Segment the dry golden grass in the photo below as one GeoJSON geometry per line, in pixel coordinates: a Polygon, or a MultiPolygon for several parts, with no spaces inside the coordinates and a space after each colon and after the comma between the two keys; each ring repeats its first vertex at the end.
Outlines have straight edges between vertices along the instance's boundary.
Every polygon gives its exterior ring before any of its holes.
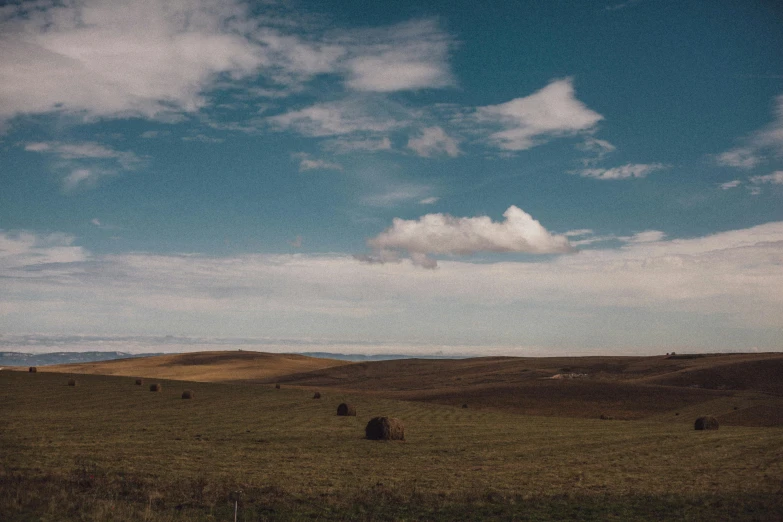
{"type": "Polygon", "coordinates": [[[338,360],[316,358],[291,354],[275,354],[247,351],[221,351],[178,354],[75,364],[57,365],[40,368],[40,371],[66,373],[141,377],[160,379],[187,380],[195,382],[219,382],[264,379],[274,379],[280,376],[323,369],[351,363],[338,360]]]}

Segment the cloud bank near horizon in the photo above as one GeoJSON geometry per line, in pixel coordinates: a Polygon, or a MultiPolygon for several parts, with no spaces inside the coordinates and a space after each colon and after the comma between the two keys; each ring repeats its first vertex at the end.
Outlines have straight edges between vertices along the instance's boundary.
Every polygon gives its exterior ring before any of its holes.
{"type": "Polygon", "coordinates": [[[74,244],[71,236],[3,232],[0,236],[0,272],[6,283],[0,311],[0,324],[7,333],[38,331],[43,324],[54,330],[145,335],[195,331],[195,335],[335,339],[373,343],[397,339],[401,344],[510,345],[519,337],[529,339],[526,345],[573,351],[599,349],[604,353],[641,346],[648,351],[681,348],[746,349],[748,344],[732,345],[733,339],[753,339],[753,345],[766,350],[778,349],[783,320],[778,312],[783,304],[783,221],[689,239],[665,239],[656,230],[626,239],[622,248],[582,250],[571,255],[535,262],[469,263],[443,260],[438,271],[419,270],[411,261],[379,265],[362,264],[345,255],[250,255],[222,258],[193,255],[159,255],[147,254],[95,255],[74,244]],[[73,302],[83,303],[80,315],[69,313],[73,302]],[[658,339],[654,347],[645,339],[658,339]]]}

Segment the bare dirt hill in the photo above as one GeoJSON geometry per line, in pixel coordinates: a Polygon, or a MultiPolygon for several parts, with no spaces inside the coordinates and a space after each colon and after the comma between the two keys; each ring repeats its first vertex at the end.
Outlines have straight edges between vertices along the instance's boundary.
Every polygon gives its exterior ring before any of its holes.
{"type": "Polygon", "coordinates": [[[214,351],[114,360],[90,363],[58,365],[38,367],[38,371],[47,372],[112,375],[209,382],[242,381],[263,379],[270,380],[283,376],[349,364],[349,362],[339,360],[316,358],[292,354],[277,354],[249,351],[214,351]]]}

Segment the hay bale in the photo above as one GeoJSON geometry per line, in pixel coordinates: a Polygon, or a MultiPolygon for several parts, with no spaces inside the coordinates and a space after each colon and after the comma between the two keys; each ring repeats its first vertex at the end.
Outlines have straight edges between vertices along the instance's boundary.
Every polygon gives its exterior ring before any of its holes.
{"type": "Polygon", "coordinates": [[[33,366],[31,367],[29,367],[29,373],[37,373],[37,368],[33,366]]]}
{"type": "Polygon", "coordinates": [[[356,409],[353,405],[345,403],[341,403],[337,409],[337,416],[356,416],[356,409]]]}
{"type": "Polygon", "coordinates": [[[366,438],[370,440],[405,440],[404,433],[404,426],[401,420],[395,418],[385,417],[375,417],[369,421],[365,429],[366,438]]]}
{"type": "Polygon", "coordinates": [[[716,430],[719,428],[719,424],[716,418],[712,416],[703,416],[696,419],[694,426],[695,430],[716,430]]]}
{"type": "Polygon", "coordinates": [[[194,392],[191,390],[184,390],[181,397],[183,398],[181,399],[192,399],[194,396],[194,392]]]}
{"type": "Polygon", "coordinates": [[[139,378],[135,380],[135,384],[138,385],[142,385],[143,383],[143,379],[139,378]]]}
{"type": "Polygon", "coordinates": [[[152,392],[159,392],[162,390],[162,386],[158,383],[154,383],[149,386],[149,390],[152,392]]]}
{"type": "Polygon", "coordinates": [[[315,395],[314,393],[313,399],[320,399],[321,397],[321,396],[320,392],[315,392],[315,395]]]}
{"type": "Polygon", "coordinates": [[[281,387],[279,383],[275,385],[276,390],[277,389],[280,389],[281,387]]]}
{"type": "Polygon", "coordinates": [[[74,379],[72,378],[68,380],[68,386],[72,386],[73,387],[77,386],[77,381],[74,379]]]}

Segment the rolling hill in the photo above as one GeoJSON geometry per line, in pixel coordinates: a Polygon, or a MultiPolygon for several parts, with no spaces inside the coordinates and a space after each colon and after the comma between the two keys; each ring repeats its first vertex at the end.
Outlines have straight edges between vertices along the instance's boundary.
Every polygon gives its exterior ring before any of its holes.
{"type": "Polygon", "coordinates": [[[215,351],[165,355],[85,363],[57,365],[40,367],[38,371],[47,372],[144,377],[202,382],[214,382],[273,379],[283,376],[350,364],[346,361],[310,357],[292,354],[277,354],[249,351],[215,351]]]}

